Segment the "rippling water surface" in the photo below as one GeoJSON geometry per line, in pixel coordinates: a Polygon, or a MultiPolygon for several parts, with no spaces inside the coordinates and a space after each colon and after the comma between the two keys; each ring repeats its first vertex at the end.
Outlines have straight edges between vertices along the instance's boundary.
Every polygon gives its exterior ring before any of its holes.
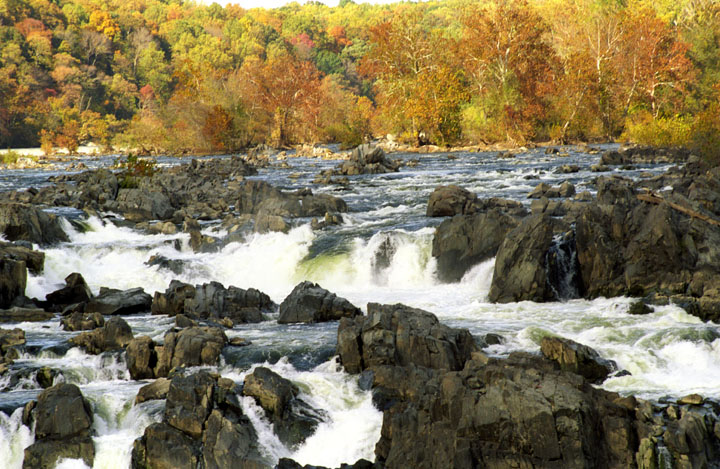
{"type": "MultiPolygon", "coordinates": [[[[290,169],[262,169],[257,177],[287,190],[305,187],[343,197],[351,208],[342,225],[322,231],[310,230],[309,219],[299,220],[289,233],[253,234],[212,254],[192,253],[186,235],[146,235],[93,217],[86,221],[87,231],[81,232],[66,224],[71,241],[46,250],[45,273],[28,279],[27,296],[41,298],[63,285],[68,273],[80,271],[95,293],[102,286],[125,289],[140,286],[150,293],[164,290],[174,278],[194,284],[212,281],[265,291],[279,304],[301,280],[313,280],[364,309],[368,302],[403,303],[431,311],[452,327],[467,327],[477,338],[489,333],[499,334],[506,340],[485,350],[497,356],[516,350],[537,351],[543,335],[558,334],[591,346],[632,374],[607,380],[603,388],[653,399],[697,392],[709,397],[720,397],[720,331],[714,323],[704,323],[675,306],[659,307],[649,316],[630,316],[627,311],[632,299],[618,298],[540,304],[528,302],[498,305],[487,302],[494,260],[476,266],[457,284],[438,283],[435,263],[430,253],[434,228],[442,220],[425,217],[428,196],[440,184],[459,184],[483,197],[504,197],[530,204],[526,196],[540,181],[556,185],[569,179],[579,191],[594,191],[590,181],[599,174],[589,171],[600,157],[569,149],[569,157],[548,156],[536,149],[509,159],[498,159],[495,153],[401,154],[392,157],[419,161],[395,174],[352,177],[350,186],[312,186],[314,175],[338,163],[304,159],[289,159],[290,169]],[[144,264],[153,254],[183,261],[181,274],[144,264]],[[569,163],[581,167],[578,173],[560,174],[554,170],[569,163]]],[[[302,447],[290,451],[276,438],[262,412],[250,398],[242,403],[258,432],[263,451],[270,461],[289,455],[304,464],[335,466],[362,458],[372,459],[383,416],[372,407],[370,394],[359,389],[355,378],[343,373],[334,356],[337,323],[281,326],[271,317],[259,324],[237,326],[227,334],[252,340],[250,347],[225,349],[218,372],[240,383],[253,366],[266,365],[300,385],[304,399],[330,417],[302,447]]],[[[38,395],[31,371],[46,366],[61,371],[61,379],[79,385],[95,409],[96,468],[128,468],[133,440],[141,435],[148,424],[161,418],[163,402],[132,405],[137,391],[144,383],[130,381],[122,356],[90,356],[75,348],[67,350],[66,340],[76,333],[62,332],[57,319],[46,323],[9,324],[26,330],[29,350],[12,368],[30,370],[17,384],[0,377],[0,467],[21,468],[22,449],[33,442],[32,431],[21,424],[21,405],[38,395]]],[[[126,318],[136,334],[161,339],[174,322],[172,318],[144,315],[126,318]]],[[[19,171],[0,173],[0,190],[37,187],[53,172],[19,171]]],[[[668,166],[648,165],[621,172],[625,177],[644,177],[666,170],[668,166]]],[[[206,235],[220,236],[219,222],[204,225],[206,235]]],[[[92,161],[94,166],[110,164],[111,158],[92,161]]],[[[59,467],[78,467],[78,461],[67,461],[59,467]]],[[[163,159],[160,164],[175,164],[181,160],[163,159]]]]}

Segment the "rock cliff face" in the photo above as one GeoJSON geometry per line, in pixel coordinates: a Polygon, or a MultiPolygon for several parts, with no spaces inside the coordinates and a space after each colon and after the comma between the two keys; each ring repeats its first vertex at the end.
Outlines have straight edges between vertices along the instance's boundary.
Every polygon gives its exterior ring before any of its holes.
{"type": "Polygon", "coordinates": [[[505,359],[491,359],[477,351],[468,332],[439,325],[432,314],[400,305],[390,306],[375,305],[369,308],[368,317],[342,320],[338,332],[338,353],[347,372],[362,373],[361,381],[373,389],[375,402],[384,412],[381,438],[374,449],[378,462],[385,468],[489,467],[498,468],[534,467],[541,468],[600,468],[657,467],[664,452],[682,467],[703,467],[720,455],[719,439],[710,431],[716,420],[712,412],[697,406],[684,405],[681,411],[663,412],[649,403],[595,388],[580,373],[600,382],[612,367],[589,348],[563,339],[547,339],[542,348],[553,360],[525,353],[514,353],[505,359]]]}

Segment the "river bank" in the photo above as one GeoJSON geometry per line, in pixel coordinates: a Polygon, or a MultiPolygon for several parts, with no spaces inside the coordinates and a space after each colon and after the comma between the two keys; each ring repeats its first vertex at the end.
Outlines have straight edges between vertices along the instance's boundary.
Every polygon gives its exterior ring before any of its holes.
{"type": "MultiPolygon", "coordinates": [[[[157,350],[157,359],[184,334],[195,334],[192,321],[221,331],[227,339],[201,339],[200,344],[221,344],[213,356],[216,362],[176,360],[177,378],[192,379],[198,366],[230,380],[202,385],[238,394],[240,409],[229,413],[221,398],[206,408],[222,428],[252,428],[259,463],[273,466],[287,456],[301,463],[336,467],[362,458],[395,467],[426,459],[405,445],[420,438],[460,465],[492,461],[502,464],[564,460],[569,467],[638,464],[666,457],[699,468],[703,461],[714,463],[714,401],[720,397],[720,372],[716,367],[718,326],[695,317],[670,301],[650,305],[647,316],[627,314],[635,300],[627,297],[519,298],[502,304],[488,301],[499,272],[495,252],[474,261],[451,281],[440,281],[442,257],[432,254],[438,227],[447,221],[479,216],[491,209],[559,218],[610,193],[597,176],[616,176],[657,189],[669,201],[669,186],[682,190],[685,180],[705,173],[675,171],[669,154],[616,153],[614,147],[600,147],[606,156],[563,146],[556,154],[539,148],[501,159],[496,152],[380,155],[370,149],[343,162],[301,157],[255,168],[239,158],[160,161],[160,172],[132,187],[120,187],[119,177],[101,168],[87,173],[23,174],[2,197],[4,203],[49,208],[41,213],[61,215],[56,239],[42,238],[55,231],[42,228],[26,247],[44,253],[43,269],[29,273],[24,289],[9,302],[24,298],[52,317],[38,322],[12,321],[2,327],[23,329],[25,340],[3,378],[3,447],[9,448],[6,466],[21,467],[23,449],[38,438],[23,422],[23,407],[42,393],[38,376],[51,375],[43,384],[75,383],[88,401],[90,425],[82,430],[95,447],[94,467],[129,467],[132,459],[147,461],[148,450],[133,444],[150,428],[189,435],[188,454],[205,454],[210,436],[196,433],[175,421],[163,400],[134,404],[137,393],[155,375],[139,378],[127,358],[139,350],[157,350]],[[382,327],[359,326],[363,331],[377,330],[361,340],[370,347],[357,370],[362,376],[351,376],[345,336],[354,337],[338,321],[282,324],[282,307],[238,304],[252,288],[264,293],[278,306],[305,280],[313,281],[362,310],[358,321],[377,316],[382,327]],[[562,387],[595,410],[577,414],[579,422],[596,419],[604,430],[582,438],[604,449],[596,450],[564,436],[570,434],[553,422],[557,439],[529,447],[517,442],[539,435],[533,419],[499,417],[484,430],[476,424],[486,410],[506,405],[490,399],[475,411],[453,409],[451,403],[476,401],[482,393],[514,388],[521,393],[507,401],[508,409],[545,399],[546,404],[518,412],[558,422],[557,405],[548,396],[528,394],[531,386],[562,387]],[[108,350],[95,356],[79,345],[82,332],[63,330],[59,320],[75,313],[94,314],[91,306],[109,295],[104,286],[127,292],[141,287],[151,298],[133,314],[118,309],[133,337],[133,352],[108,350]],[[299,446],[280,437],[272,416],[261,400],[233,389],[264,366],[298,386],[293,396],[319,412],[321,423],[299,446]],[[411,339],[387,326],[375,304],[403,303],[435,313],[444,325],[468,330],[475,343],[447,365],[422,360],[424,343],[433,350],[446,347],[430,323],[406,328],[411,339]],[[618,367],[597,391],[575,373],[560,371],[537,355],[547,336],[561,336],[592,347],[618,367]],[[429,217],[428,202],[439,186],[464,186],[471,196],[442,217],[429,217]],[[75,271],[86,281],[84,311],[71,311],[52,294],[72,285],[64,279],[75,271]],[[526,198],[544,184],[551,188],[571,183],[576,194],[557,197],[546,191],[537,199],[526,198]],[[390,356],[377,339],[393,336],[390,356]],[[702,435],[686,448],[677,442],[691,435],[702,435]],[[431,427],[417,427],[421,415],[431,418],[431,427]],[[318,175],[328,173],[330,183],[314,184],[318,175]],[[518,376],[497,382],[496,372],[518,376]],[[393,388],[392,382],[408,382],[408,388],[393,388]],[[515,425],[505,436],[495,429],[515,425]],[[170,315],[167,304],[180,305],[170,315]],[[563,448],[581,448],[571,454],[563,448]]],[[[544,267],[545,246],[535,264],[544,267]]],[[[100,310],[106,325],[113,316],[100,310]]]]}

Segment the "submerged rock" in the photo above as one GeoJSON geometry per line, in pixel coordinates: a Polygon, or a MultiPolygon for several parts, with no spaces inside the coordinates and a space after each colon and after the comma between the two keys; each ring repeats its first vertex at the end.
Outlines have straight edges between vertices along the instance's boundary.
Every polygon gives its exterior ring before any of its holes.
{"type": "Polygon", "coordinates": [[[281,304],[279,309],[280,315],[277,322],[281,324],[294,323],[310,323],[337,320],[344,317],[354,317],[363,313],[347,300],[336,295],[309,281],[304,281],[297,285],[281,304]]]}
{"type": "Polygon", "coordinates": [[[23,468],[33,469],[37,468],[54,467],[57,462],[63,458],[82,459],[86,465],[92,466],[95,453],[93,441],[91,435],[93,416],[92,409],[77,386],[63,383],[54,386],[40,393],[32,414],[35,420],[35,442],[25,449],[23,468]]]}

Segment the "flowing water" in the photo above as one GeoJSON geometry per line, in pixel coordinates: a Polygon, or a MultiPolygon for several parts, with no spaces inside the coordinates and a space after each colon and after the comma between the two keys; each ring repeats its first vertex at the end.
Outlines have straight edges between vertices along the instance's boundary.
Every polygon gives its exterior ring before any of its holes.
{"type": "MultiPolygon", "coordinates": [[[[525,196],[541,181],[556,185],[568,179],[581,191],[593,192],[591,167],[600,157],[568,149],[568,157],[547,156],[537,149],[510,159],[498,159],[494,153],[472,153],[423,155],[409,154],[391,155],[406,160],[419,160],[417,166],[407,166],[395,174],[352,177],[349,187],[312,187],[314,174],[337,163],[293,158],[288,169],[262,169],[257,177],[287,190],[309,187],[343,197],[351,208],[341,225],[318,231],[310,230],[309,219],[299,220],[289,233],[252,234],[213,253],[193,253],[186,235],[147,235],[94,217],[84,221],[84,231],[66,222],[70,242],[47,249],[44,274],[28,278],[27,296],[40,298],[63,285],[67,274],[80,271],[95,293],[102,286],[125,289],[140,286],[150,293],[164,291],[172,279],[198,284],[211,281],[264,291],[278,304],[301,280],[311,280],[364,308],[368,302],[401,303],[429,310],[450,326],[468,328],[477,338],[493,332],[505,340],[485,350],[499,357],[515,350],[538,351],[541,338],[548,334],[557,334],[591,346],[632,375],[611,378],[602,385],[607,389],[651,399],[694,393],[720,399],[720,329],[715,324],[705,323],[674,306],[657,307],[649,316],[630,316],[627,311],[632,299],[620,298],[539,303],[492,304],[486,301],[495,262],[491,260],[476,266],[457,284],[439,284],[431,252],[434,228],[442,220],[425,217],[428,196],[440,184],[459,184],[483,197],[505,197],[529,203],[525,196]],[[144,263],[154,254],[183,262],[180,274],[144,263]],[[579,165],[580,172],[562,175],[554,170],[563,164],[579,165]]],[[[265,365],[297,383],[305,400],[328,418],[300,448],[288,449],[277,439],[263,413],[250,398],[242,403],[257,431],[263,452],[271,461],[287,455],[302,463],[335,467],[362,457],[373,460],[374,443],[379,439],[382,416],[372,405],[370,393],[358,389],[357,378],[344,374],[334,355],[337,323],[279,326],[272,315],[263,323],[237,326],[227,334],[252,340],[252,346],[225,349],[218,372],[240,383],[254,366],[265,365]]],[[[95,409],[96,468],[129,468],[132,443],[150,423],[161,420],[163,401],[133,405],[137,391],[145,382],[131,382],[122,355],[90,356],[66,343],[75,333],[63,332],[57,319],[43,323],[4,324],[26,330],[27,351],[0,382],[0,468],[21,468],[23,448],[33,442],[33,431],[21,424],[21,406],[39,394],[33,371],[45,365],[61,373],[54,379],[78,384],[95,409]]],[[[136,334],[161,339],[174,322],[172,318],[142,315],[126,318],[136,334]]],[[[52,172],[17,171],[0,174],[0,191],[41,185],[52,172]]],[[[636,179],[664,171],[668,166],[647,165],[621,173],[636,179]]],[[[222,236],[218,221],[204,224],[205,234],[222,236]]],[[[63,461],[58,467],[83,467],[79,461],[63,461]]],[[[113,159],[92,160],[95,165],[108,165],[113,159]]],[[[175,164],[181,160],[163,159],[161,164],[175,164]]],[[[59,210],[77,218],[77,212],[59,210]]]]}

